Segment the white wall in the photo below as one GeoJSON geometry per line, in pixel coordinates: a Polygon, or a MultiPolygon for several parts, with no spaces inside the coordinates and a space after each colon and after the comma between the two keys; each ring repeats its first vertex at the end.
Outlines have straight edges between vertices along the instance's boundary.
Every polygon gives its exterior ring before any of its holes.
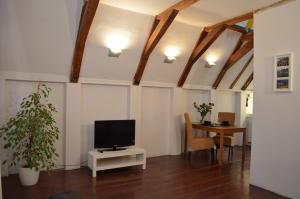
{"type": "MultiPolygon", "coordinates": [[[[214,107],[216,112],[237,112],[237,106],[239,106],[238,99],[239,95],[235,92],[227,91],[217,91],[216,94],[216,98],[215,107],[214,107]]],[[[218,116],[216,113],[215,117],[217,117],[212,119],[216,121],[218,120],[218,116]]],[[[236,122],[238,117],[239,116],[236,116],[236,122]]]]}
{"type": "Polygon", "coordinates": [[[51,73],[53,74],[69,76],[70,72],[70,62],[72,58],[74,45],[77,32],[77,27],[80,15],[82,2],[81,0],[50,0],[52,1],[44,0],[30,0],[26,1],[12,0],[1,0],[0,5],[0,23],[7,28],[1,28],[0,33],[0,70],[4,70],[20,72],[51,73]]]}
{"type": "MultiPolygon", "coordinates": [[[[188,112],[193,122],[199,122],[201,119],[200,113],[195,109],[193,104],[195,101],[198,105],[199,104],[212,102],[210,100],[210,91],[208,90],[185,90],[185,111],[188,112]]],[[[210,114],[208,114],[205,118],[206,120],[210,119],[210,114]]]]}
{"type": "Polygon", "coordinates": [[[81,160],[82,162],[87,160],[87,155],[88,151],[94,148],[94,120],[108,120],[129,119],[129,112],[130,114],[129,105],[129,87],[127,86],[95,85],[97,84],[82,84],[82,108],[81,115],[82,119],[81,128],[81,160]]]}
{"type": "MultiPolygon", "coordinates": [[[[236,102],[236,94],[232,92],[223,92],[212,90],[206,87],[192,88],[177,88],[176,85],[163,83],[153,82],[144,83],[140,86],[132,86],[131,82],[117,81],[104,81],[97,79],[82,79],[80,83],[76,84],[68,83],[64,77],[50,75],[19,73],[4,73],[0,78],[1,83],[0,92],[7,93],[0,96],[1,108],[6,114],[12,114],[17,110],[16,101],[21,99],[26,94],[33,90],[39,81],[42,80],[53,89],[50,101],[54,103],[58,109],[57,119],[63,138],[68,138],[59,141],[57,145],[57,149],[60,155],[58,163],[68,165],[64,168],[69,169],[79,168],[80,164],[86,161],[88,150],[93,148],[94,127],[93,126],[95,120],[126,119],[136,119],[136,145],[147,149],[148,157],[162,155],[176,155],[181,153],[183,145],[184,125],[183,112],[190,112],[193,121],[198,121],[200,118],[199,113],[193,108],[193,102],[201,103],[216,102],[216,111],[229,111],[233,110],[236,102]],[[223,107],[219,103],[223,103],[227,107],[223,107]]],[[[6,157],[2,150],[1,157],[6,157]]]]}
{"type": "Polygon", "coordinates": [[[81,144],[81,108],[81,84],[71,83],[67,83],[66,86],[66,100],[65,98],[66,106],[65,112],[66,120],[65,144],[63,144],[65,148],[65,161],[66,169],[75,169],[80,167],[79,163],[81,162],[81,147],[77,147],[82,145],[81,144]]]}
{"type": "Polygon", "coordinates": [[[298,82],[300,81],[300,63],[299,59],[300,55],[300,41],[299,36],[300,28],[299,24],[300,14],[300,1],[293,1],[291,3],[262,12],[256,14],[254,18],[255,23],[254,64],[254,99],[253,128],[252,143],[251,168],[251,184],[255,185],[292,198],[300,198],[300,191],[299,187],[300,181],[300,160],[299,156],[300,148],[299,142],[300,138],[299,128],[300,108],[299,104],[300,100],[300,86],[298,82]],[[294,92],[280,93],[273,92],[273,55],[288,52],[294,52],[294,92]]]}
{"type": "Polygon", "coordinates": [[[172,106],[171,97],[171,88],[162,88],[146,87],[142,87],[142,102],[141,117],[141,121],[142,129],[141,127],[142,146],[146,149],[148,157],[152,157],[157,156],[166,155],[170,153],[170,134],[171,104],[172,106]]]}

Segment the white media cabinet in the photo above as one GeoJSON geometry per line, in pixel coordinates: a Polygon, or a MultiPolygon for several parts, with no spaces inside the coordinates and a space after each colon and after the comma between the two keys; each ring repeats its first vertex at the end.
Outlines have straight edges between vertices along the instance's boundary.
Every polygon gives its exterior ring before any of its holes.
{"type": "Polygon", "coordinates": [[[111,169],[125,167],[140,165],[142,165],[142,169],[146,169],[146,152],[143,148],[131,147],[133,148],[128,148],[124,150],[116,151],[106,151],[100,152],[96,149],[88,152],[88,166],[92,171],[93,175],[91,176],[96,177],[97,173],[97,171],[111,169]]]}

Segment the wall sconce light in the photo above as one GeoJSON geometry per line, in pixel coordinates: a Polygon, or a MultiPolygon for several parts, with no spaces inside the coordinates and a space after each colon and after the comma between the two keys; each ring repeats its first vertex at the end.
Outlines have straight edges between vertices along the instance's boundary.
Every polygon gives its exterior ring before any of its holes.
{"type": "Polygon", "coordinates": [[[176,59],[176,57],[179,53],[179,49],[175,47],[171,46],[173,47],[167,47],[165,51],[165,56],[164,63],[169,63],[169,64],[173,63],[176,59]]]}
{"type": "Polygon", "coordinates": [[[122,51],[121,49],[109,49],[108,56],[111,57],[119,57],[121,55],[122,51]]]}
{"type": "Polygon", "coordinates": [[[125,49],[128,45],[128,38],[125,37],[125,36],[118,34],[113,34],[109,36],[106,41],[106,44],[109,49],[108,56],[111,57],[119,57],[121,54],[123,49],[125,49]]]}
{"type": "Polygon", "coordinates": [[[164,63],[169,63],[169,64],[173,63],[176,59],[176,57],[166,56],[165,55],[164,63]]]}
{"type": "Polygon", "coordinates": [[[208,56],[207,61],[206,59],[207,63],[205,67],[207,68],[211,68],[216,65],[217,57],[213,55],[209,55],[211,56],[208,56]]]}

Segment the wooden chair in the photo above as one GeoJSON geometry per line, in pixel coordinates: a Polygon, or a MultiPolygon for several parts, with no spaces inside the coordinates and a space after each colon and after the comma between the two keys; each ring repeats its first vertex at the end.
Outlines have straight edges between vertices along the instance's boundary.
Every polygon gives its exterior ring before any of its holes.
{"type": "MultiPolygon", "coordinates": [[[[218,115],[218,119],[220,123],[225,122],[223,121],[228,121],[230,127],[235,125],[235,113],[233,112],[219,112],[218,115]]],[[[231,156],[232,159],[233,155],[233,149],[235,142],[234,135],[232,134],[230,135],[228,135],[224,136],[224,146],[229,148],[228,159],[229,161],[231,156]]],[[[220,143],[220,137],[221,136],[217,135],[213,137],[214,142],[218,150],[220,143]]],[[[217,149],[216,151],[216,158],[217,156],[217,149]]]]}
{"type": "Polygon", "coordinates": [[[192,128],[192,124],[188,113],[184,113],[185,123],[185,138],[186,136],[185,143],[185,153],[189,153],[190,156],[191,152],[201,150],[210,150],[211,154],[212,160],[214,160],[214,142],[212,138],[208,137],[198,137],[193,135],[192,128]]]}

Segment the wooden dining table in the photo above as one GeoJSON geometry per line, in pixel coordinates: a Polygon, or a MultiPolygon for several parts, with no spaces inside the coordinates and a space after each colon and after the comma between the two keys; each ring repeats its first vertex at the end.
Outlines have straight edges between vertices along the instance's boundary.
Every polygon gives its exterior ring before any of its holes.
{"type": "Polygon", "coordinates": [[[243,137],[242,156],[242,164],[244,164],[245,159],[246,141],[246,128],[235,126],[219,126],[203,125],[199,123],[193,123],[192,126],[195,129],[199,129],[203,131],[210,132],[214,132],[220,135],[220,146],[219,161],[219,165],[223,165],[224,163],[223,157],[224,149],[224,136],[227,135],[231,135],[234,133],[243,133],[243,137]]]}

